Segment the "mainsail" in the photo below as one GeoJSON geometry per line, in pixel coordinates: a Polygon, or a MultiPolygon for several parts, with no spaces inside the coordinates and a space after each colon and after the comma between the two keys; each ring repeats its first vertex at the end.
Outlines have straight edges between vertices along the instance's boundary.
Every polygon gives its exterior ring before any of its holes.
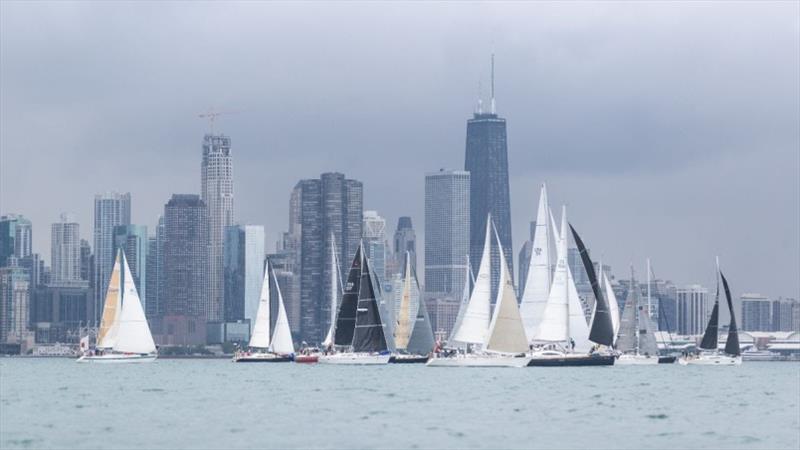
{"type": "Polygon", "coordinates": [[[609,305],[603,293],[596,275],[592,261],[584,244],[574,227],[570,223],[570,228],[577,247],[579,251],[585,269],[589,278],[596,301],[593,319],[589,337],[591,341],[602,345],[611,346],[614,341],[614,336],[613,323],[611,317],[609,305]]]}
{"type": "Polygon", "coordinates": [[[372,280],[373,275],[367,259],[363,259],[363,264],[361,270],[361,278],[356,313],[354,334],[352,344],[354,352],[381,352],[389,350],[389,346],[384,329],[380,308],[372,280]]]}
{"type": "Polygon", "coordinates": [[[618,349],[624,353],[631,353],[639,355],[657,355],[657,345],[653,329],[646,305],[641,301],[640,288],[633,274],[633,269],[631,269],[631,277],[628,295],[623,312],[619,333],[616,343],[618,349]]]}
{"type": "Polygon", "coordinates": [[[410,265],[410,261],[408,257],[408,252],[406,252],[405,259],[403,284],[399,311],[394,334],[396,347],[402,350],[406,348],[410,339],[413,325],[410,319],[411,313],[411,288],[410,265]]]}
{"type": "Polygon", "coordinates": [[[546,187],[542,183],[529,265],[520,306],[520,312],[529,341],[534,337],[548,299],[551,283],[551,243],[549,218],[550,218],[546,187]]]}
{"type": "MultiPolygon", "coordinates": [[[[609,279],[603,270],[601,264],[600,271],[601,271],[600,280],[603,283],[604,293],[608,302],[609,308],[609,314],[611,318],[614,335],[617,336],[620,328],[620,318],[619,305],[609,279]]],[[[596,309],[596,302],[595,307],[596,309]]]]}
{"type": "Polygon", "coordinates": [[[277,293],[278,302],[277,307],[277,318],[275,323],[275,327],[270,344],[270,351],[280,354],[290,354],[294,353],[294,349],[290,327],[284,303],[278,282],[274,271],[269,265],[267,271],[272,273],[272,277],[277,293]]]}
{"type": "Polygon", "coordinates": [[[343,292],[341,301],[336,316],[336,327],[334,331],[334,344],[338,346],[352,346],[356,320],[356,311],[358,304],[359,295],[361,283],[362,267],[364,263],[361,246],[359,246],[354,257],[343,292]]]}
{"type": "MultiPolygon", "coordinates": [[[[421,295],[418,282],[414,268],[410,263],[408,266],[410,272],[411,282],[411,311],[414,312],[415,320],[413,324],[412,331],[406,349],[411,354],[425,355],[431,352],[434,346],[434,336],[429,316],[421,295]]],[[[410,255],[407,251],[407,257],[410,261],[410,255]]]]}
{"type": "Polygon", "coordinates": [[[97,337],[97,348],[108,349],[113,348],[116,339],[118,319],[121,311],[121,297],[122,293],[120,289],[121,275],[120,271],[121,267],[122,250],[118,250],[112,270],[103,309],[101,321],[97,337]]]}
{"type": "Polygon", "coordinates": [[[271,335],[270,328],[271,317],[270,304],[270,298],[269,267],[264,274],[260,297],[255,320],[253,326],[249,343],[249,347],[254,348],[261,348],[266,349],[270,347],[270,339],[271,335]]]}
{"type": "Polygon", "coordinates": [[[459,312],[460,320],[453,332],[451,342],[466,344],[484,344],[490,321],[491,299],[491,277],[490,273],[491,267],[490,255],[491,241],[491,214],[487,219],[484,247],[478,273],[472,293],[466,305],[462,304],[463,313],[459,312]]]}
{"type": "Polygon", "coordinates": [[[336,256],[335,240],[333,238],[333,234],[331,234],[331,252],[330,259],[331,269],[330,290],[329,294],[330,298],[330,310],[331,314],[330,319],[330,325],[325,339],[323,342],[323,347],[329,347],[333,342],[333,337],[336,321],[336,316],[338,308],[339,300],[341,293],[341,283],[338,260],[336,256]]]}
{"type": "Polygon", "coordinates": [[[123,298],[122,307],[119,315],[116,336],[116,341],[113,346],[113,350],[118,352],[143,354],[155,352],[156,348],[154,343],[130,269],[123,252],[122,259],[124,270],[123,298]]]}
{"type": "Polygon", "coordinates": [[[497,232],[495,231],[495,236],[499,251],[499,256],[501,263],[501,269],[499,281],[499,293],[489,329],[485,347],[486,351],[501,353],[522,353],[528,350],[528,342],[517,303],[512,282],[497,232]]]}
{"type": "Polygon", "coordinates": [[[469,255],[466,255],[466,263],[465,270],[464,287],[456,319],[450,335],[448,338],[448,346],[457,348],[458,344],[454,339],[456,332],[461,328],[461,324],[468,307],[470,296],[470,290],[471,282],[475,282],[472,276],[471,265],[469,259],[469,255]]]}
{"type": "Polygon", "coordinates": [[[738,331],[732,301],[732,299],[728,283],[721,271],[719,273],[722,280],[730,315],[729,329],[725,349],[725,353],[737,356],[741,355],[741,350],[738,335],[738,331]]]}

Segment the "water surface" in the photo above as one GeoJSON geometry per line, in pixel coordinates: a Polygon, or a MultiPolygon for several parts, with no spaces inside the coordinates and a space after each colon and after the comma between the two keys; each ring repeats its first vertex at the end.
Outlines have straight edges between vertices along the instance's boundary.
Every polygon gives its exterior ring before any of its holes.
{"type": "Polygon", "coordinates": [[[352,448],[386,447],[417,448],[800,448],[800,363],[747,362],[740,367],[684,367],[680,366],[498,369],[432,368],[414,365],[371,367],[276,364],[236,364],[223,360],[160,360],[152,364],[114,365],[77,364],[70,359],[0,358],[0,448],[182,448],[282,448],[287,447],[352,448]]]}

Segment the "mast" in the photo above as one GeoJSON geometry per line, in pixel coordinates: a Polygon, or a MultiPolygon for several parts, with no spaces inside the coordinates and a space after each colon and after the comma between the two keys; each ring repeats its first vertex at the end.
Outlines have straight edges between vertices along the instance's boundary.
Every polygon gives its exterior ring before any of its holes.
{"type": "Polygon", "coordinates": [[[647,285],[647,315],[650,316],[652,315],[651,296],[651,283],[650,274],[651,270],[650,265],[650,259],[648,258],[646,259],[647,271],[646,277],[647,285]]]}
{"type": "Polygon", "coordinates": [[[466,304],[462,303],[463,313],[459,311],[460,320],[455,328],[451,339],[456,342],[467,344],[484,344],[490,321],[491,301],[492,294],[491,289],[491,222],[491,214],[488,214],[487,221],[484,247],[474,288],[466,304]]]}
{"type": "Polygon", "coordinates": [[[365,260],[363,256],[363,241],[359,246],[353,260],[337,314],[333,343],[338,346],[352,346],[355,328],[357,307],[361,282],[362,268],[364,264],[365,260]]]}
{"type": "Polygon", "coordinates": [[[716,260],[717,270],[716,274],[717,276],[717,281],[714,306],[700,345],[700,348],[708,350],[718,350],[718,328],[719,306],[719,279],[720,273],[718,256],[716,260]]]}
{"type": "Polygon", "coordinates": [[[541,320],[534,337],[535,342],[568,343],[570,338],[569,319],[570,276],[567,261],[566,223],[566,210],[563,206],[562,211],[561,233],[553,232],[557,237],[557,262],[552,284],[546,305],[543,311],[541,320]]]}
{"type": "Polygon", "coordinates": [[[520,305],[520,311],[529,341],[534,337],[548,298],[552,281],[550,249],[550,234],[549,207],[547,197],[546,185],[542,183],[534,235],[531,251],[532,251],[520,305]]]}
{"type": "MultiPolygon", "coordinates": [[[[639,355],[640,343],[640,315],[639,310],[641,309],[641,305],[639,305],[639,295],[634,295],[635,304],[631,305],[635,313],[634,316],[635,344],[635,351],[636,355],[639,355]]],[[[638,294],[640,289],[635,279],[634,270],[632,263],[630,268],[631,272],[630,288],[632,293],[638,294]]]]}

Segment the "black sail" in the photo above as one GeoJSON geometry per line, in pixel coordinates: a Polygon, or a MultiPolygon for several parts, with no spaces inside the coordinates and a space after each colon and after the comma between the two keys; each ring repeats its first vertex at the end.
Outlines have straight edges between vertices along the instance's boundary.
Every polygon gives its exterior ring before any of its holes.
{"type": "Polygon", "coordinates": [[[380,352],[388,350],[387,342],[384,333],[383,323],[381,319],[379,306],[373,286],[372,275],[369,266],[368,261],[364,259],[362,268],[355,323],[355,331],[353,339],[353,352],[380,352]]]}
{"type": "Polygon", "coordinates": [[[729,331],[725,348],[725,353],[732,355],[739,356],[741,352],[735,316],[732,301],[731,295],[727,281],[720,270],[720,276],[722,280],[730,315],[729,331]]]}
{"type": "Polygon", "coordinates": [[[589,278],[596,301],[596,306],[594,314],[594,319],[592,323],[589,338],[591,341],[601,345],[612,346],[614,338],[613,326],[608,303],[599,285],[593,264],[586,249],[585,245],[572,225],[570,223],[570,228],[577,246],[585,269],[589,278]]]}
{"type": "Polygon", "coordinates": [[[716,298],[712,311],[711,316],[701,342],[700,348],[708,350],[716,350],[718,345],[718,327],[719,303],[718,292],[716,298]]]}
{"type": "Polygon", "coordinates": [[[334,332],[334,344],[340,346],[352,346],[356,320],[356,312],[361,281],[362,263],[362,250],[360,246],[356,252],[347,280],[337,314],[336,326],[334,332]]]}

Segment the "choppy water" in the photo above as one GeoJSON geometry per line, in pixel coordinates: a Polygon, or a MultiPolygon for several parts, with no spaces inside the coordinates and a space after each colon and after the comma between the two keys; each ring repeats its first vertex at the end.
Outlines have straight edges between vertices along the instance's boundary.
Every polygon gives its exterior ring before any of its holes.
{"type": "Polygon", "coordinates": [[[428,368],[423,366],[347,367],[282,364],[235,364],[221,360],[164,360],[142,365],[85,365],[62,359],[0,359],[0,448],[239,448],[296,447],[361,448],[370,447],[599,448],[800,448],[800,363],[746,363],[740,367],[684,367],[679,366],[497,369],[428,368]]]}

